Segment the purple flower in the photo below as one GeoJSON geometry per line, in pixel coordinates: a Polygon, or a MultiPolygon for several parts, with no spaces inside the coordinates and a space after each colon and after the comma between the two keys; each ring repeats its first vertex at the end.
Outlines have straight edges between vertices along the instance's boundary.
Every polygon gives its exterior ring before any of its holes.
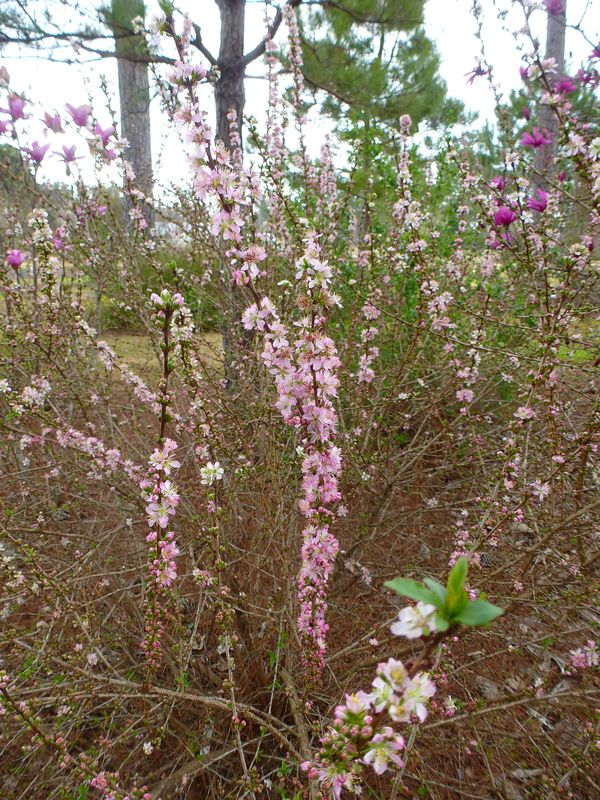
{"type": "Polygon", "coordinates": [[[471,72],[465,74],[465,77],[468,77],[467,84],[472,85],[477,77],[483,77],[489,74],[489,70],[485,70],[480,62],[471,72]]]}
{"type": "Polygon", "coordinates": [[[16,249],[12,249],[7,252],[6,259],[6,263],[14,269],[17,270],[21,265],[24,261],[24,256],[21,250],[16,249]]]}
{"type": "Polygon", "coordinates": [[[531,113],[529,108],[526,105],[522,110],[522,114],[524,118],[528,121],[529,121],[531,117],[531,113]]]}
{"type": "Polygon", "coordinates": [[[555,82],[553,89],[557,92],[564,95],[568,95],[571,94],[577,90],[577,86],[572,79],[567,76],[555,82]]]}
{"type": "Polygon", "coordinates": [[[537,198],[529,198],[527,201],[527,208],[534,210],[541,213],[546,210],[547,206],[548,194],[544,191],[538,188],[537,193],[537,198]]]}
{"type": "Polygon", "coordinates": [[[8,96],[8,109],[0,109],[2,111],[9,113],[13,122],[19,119],[25,119],[26,117],[24,112],[25,100],[17,94],[13,93],[8,96]]]}
{"type": "Polygon", "coordinates": [[[500,206],[496,212],[494,216],[494,225],[499,226],[508,226],[514,222],[517,218],[517,215],[511,209],[506,206],[500,206]]]}
{"type": "Polygon", "coordinates": [[[575,78],[580,84],[585,85],[591,84],[595,87],[597,85],[599,77],[598,71],[594,69],[587,71],[580,68],[577,72],[575,78]]]}
{"type": "Polygon", "coordinates": [[[29,157],[32,161],[39,165],[44,158],[46,153],[50,146],[49,143],[45,145],[41,145],[36,141],[34,141],[31,146],[31,148],[23,148],[23,150],[29,157]]]}
{"type": "Polygon", "coordinates": [[[490,186],[495,188],[499,191],[502,192],[506,186],[507,183],[504,177],[500,176],[496,176],[490,180],[490,186]]]}
{"type": "Polygon", "coordinates": [[[598,43],[593,49],[589,57],[590,60],[599,59],[600,59],[600,43],[598,43]]]}
{"type": "Polygon", "coordinates": [[[101,140],[104,147],[106,147],[111,136],[114,132],[114,127],[110,126],[104,130],[99,123],[96,123],[94,127],[94,131],[101,140]]]}
{"type": "Polygon", "coordinates": [[[562,0],[544,0],[544,6],[547,12],[552,15],[560,15],[563,11],[563,7],[562,0]]]}
{"type": "Polygon", "coordinates": [[[0,135],[6,133],[9,129],[10,131],[10,121],[8,120],[0,120],[0,135]]]}
{"type": "Polygon", "coordinates": [[[71,163],[75,161],[76,159],[75,153],[76,149],[76,144],[70,147],[63,145],[62,148],[63,153],[57,153],[63,160],[65,164],[71,163]]]}
{"type": "Polygon", "coordinates": [[[52,239],[53,243],[56,250],[71,249],[65,244],[64,239],[66,232],[64,226],[60,226],[55,229],[53,240],[52,239]]]}
{"type": "Polygon", "coordinates": [[[15,120],[21,119],[25,119],[25,115],[24,110],[25,103],[24,99],[14,93],[9,96],[9,112],[14,122],[15,120]]]}
{"type": "Polygon", "coordinates": [[[520,76],[523,81],[527,81],[528,79],[528,70],[526,66],[522,66],[520,67],[519,68],[519,72],[520,76]]]}
{"type": "Polygon", "coordinates": [[[83,105],[76,108],[67,103],[65,107],[69,113],[76,125],[80,127],[85,127],[91,114],[91,108],[87,105],[83,105]]]}
{"type": "Polygon", "coordinates": [[[566,171],[560,171],[558,175],[558,179],[561,183],[566,179],[567,175],[566,171]]]}
{"type": "Polygon", "coordinates": [[[522,135],[521,144],[526,147],[538,148],[551,143],[551,138],[545,133],[539,130],[534,126],[531,133],[527,131],[522,135]]]}
{"type": "Polygon", "coordinates": [[[59,133],[63,131],[61,122],[61,118],[59,114],[52,115],[45,111],[43,120],[47,127],[55,133],[59,133]]]}

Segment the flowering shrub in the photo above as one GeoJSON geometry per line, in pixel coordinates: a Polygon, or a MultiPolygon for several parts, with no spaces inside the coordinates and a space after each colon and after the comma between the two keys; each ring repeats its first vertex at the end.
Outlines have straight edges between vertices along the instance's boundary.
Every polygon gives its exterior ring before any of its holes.
{"type": "MultiPolygon", "coordinates": [[[[2,307],[0,349],[1,495],[0,553],[2,797],[39,796],[144,800],[175,797],[338,797],[363,790],[375,797],[518,795],[521,782],[530,796],[596,796],[592,761],[599,737],[593,706],[598,681],[597,610],[590,588],[598,561],[598,265],[594,249],[599,226],[600,151],[597,128],[578,114],[577,94],[597,88],[597,47],[581,75],[562,76],[533,49],[522,69],[527,128],[507,124],[509,110],[501,107],[502,135],[492,168],[450,136],[430,159],[418,154],[408,117],[374,162],[362,145],[342,157],[330,138],[313,159],[307,146],[300,34],[293,8],[286,5],[291,90],[286,96],[275,42],[266,42],[269,101],[266,131],[249,122],[252,157],[242,158],[239,120],[230,114],[233,153],[214,140],[202,99],[212,74],[191,56],[192,24],[170,12],[153,27],[169,41],[174,59],[161,84],[164,104],[190,155],[190,184],[156,206],[163,223],[149,231],[146,205],[114,127],[87,105],[37,109],[11,85],[2,100],[1,136],[23,158],[18,201],[0,216],[2,307]],[[120,168],[127,205],[115,189],[86,185],[77,172],[82,159],[120,168]],[[72,196],[51,193],[39,179],[40,164],[59,157],[72,181],[72,196]],[[28,120],[35,112],[48,127],[44,145],[29,136],[28,120]],[[552,130],[539,119],[542,107],[554,114],[552,130]],[[375,167],[385,171],[384,189],[373,178],[375,167]],[[393,610],[395,595],[415,602],[393,610]]],[[[468,81],[492,79],[491,66],[482,61],[468,81]]]]}
{"type": "Polygon", "coordinates": [[[392,634],[412,639],[434,635],[424,650],[409,667],[393,657],[379,664],[371,693],[361,691],[346,695],[346,703],[336,707],[334,725],[321,740],[321,747],[313,762],[305,762],[301,767],[337,800],[344,789],[360,794],[363,765],[370,765],[378,776],[391,766],[402,770],[405,765],[400,755],[405,745],[404,737],[386,722],[386,715],[393,723],[424,722],[428,715],[427,704],[437,690],[428,672],[420,671],[428,662],[435,644],[439,644],[450,630],[462,625],[475,626],[490,622],[502,613],[501,609],[482,599],[470,600],[464,587],[469,563],[462,557],[451,570],[446,588],[432,579],[426,579],[427,586],[412,580],[399,578],[386,584],[399,594],[416,599],[423,597],[432,600],[431,604],[420,601],[415,605],[403,608],[391,628],[392,634]]]}

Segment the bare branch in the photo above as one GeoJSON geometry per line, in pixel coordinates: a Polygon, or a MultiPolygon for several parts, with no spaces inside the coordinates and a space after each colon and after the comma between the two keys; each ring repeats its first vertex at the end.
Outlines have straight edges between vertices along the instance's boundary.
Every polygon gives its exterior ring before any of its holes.
{"type": "MultiPolygon", "coordinates": [[[[279,6],[273,21],[267,30],[267,34],[259,44],[252,50],[244,56],[243,61],[244,66],[246,66],[265,53],[266,47],[266,42],[270,39],[274,38],[281,24],[283,16],[281,6],[279,6]]],[[[291,1],[287,4],[293,8],[297,7],[301,4],[302,0],[289,0],[291,1]]]]}
{"type": "Polygon", "coordinates": [[[191,45],[197,48],[205,57],[211,65],[216,66],[218,62],[214,55],[206,48],[202,41],[201,31],[199,25],[193,22],[193,27],[195,34],[195,39],[191,41],[191,45]]]}

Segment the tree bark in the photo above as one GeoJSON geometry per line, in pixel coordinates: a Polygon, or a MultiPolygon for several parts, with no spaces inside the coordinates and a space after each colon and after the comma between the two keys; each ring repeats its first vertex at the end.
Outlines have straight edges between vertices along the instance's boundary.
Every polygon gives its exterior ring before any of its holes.
{"type": "Polygon", "coordinates": [[[230,124],[227,115],[230,110],[235,111],[239,125],[241,126],[245,102],[244,82],[246,65],[244,59],[245,8],[246,0],[215,0],[219,10],[221,23],[220,46],[218,61],[220,76],[215,87],[216,125],[216,137],[222,141],[227,148],[231,150],[230,124]]]}
{"type": "MultiPolygon", "coordinates": [[[[538,149],[536,157],[536,170],[538,174],[536,183],[539,188],[546,188],[558,146],[559,124],[557,116],[553,108],[548,105],[541,105],[539,115],[540,127],[548,133],[552,139],[551,144],[538,149]]],[[[545,59],[553,58],[556,63],[556,77],[561,79],[564,75],[565,65],[565,45],[567,0],[561,0],[562,9],[559,14],[547,13],[547,29],[545,59]]]]}
{"type": "MultiPolygon", "coordinates": [[[[216,139],[221,140],[228,150],[233,150],[228,112],[234,110],[241,128],[245,102],[244,82],[246,65],[244,59],[245,9],[246,0],[215,0],[219,10],[221,27],[218,61],[220,76],[215,86],[216,139]]],[[[236,284],[232,284],[227,266],[223,264],[224,286],[226,305],[222,328],[225,379],[230,392],[239,388],[240,366],[244,353],[248,349],[240,330],[240,322],[245,300],[243,293],[236,284]]]]}
{"type": "MultiPolygon", "coordinates": [[[[148,198],[152,198],[153,186],[153,176],[151,142],[150,101],[150,92],[148,72],[148,64],[131,59],[146,53],[145,41],[142,36],[133,32],[132,20],[144,14],[144,5],[138,0],[112,0],[112,7],[110,23],[115,37],[115,50],[117,55],[121,129],[121,135],[128,140],[129,146],[126,152],[126,159],[131,163],[135,176],[135,184],[148,198]]],[[[152,207],[143,203],[143,212],[148,226],[152,227],[154,221],[152,207]]],[[[126,194],[126,211],[130,210],[131,202],[126,194]]]]}

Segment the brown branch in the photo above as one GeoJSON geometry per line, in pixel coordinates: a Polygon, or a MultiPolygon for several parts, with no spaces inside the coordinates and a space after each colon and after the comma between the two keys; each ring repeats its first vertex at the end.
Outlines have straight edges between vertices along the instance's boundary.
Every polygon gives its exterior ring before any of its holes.
{"type": "Polygon", "coordinates": [[[191,45],[195,47],[202,53],[212,66],[216,66],[219,62],[216,58],[206,47],[203,43],[201,33],[201,29],[197,23],[193,23],[193,27],[195,34],[195,39],[190,42],[191,45]]]}
{"type": "MultiPolygon", "coordinates": [[[[267,30],[267,34],[257,46],[243,57],[243,64],[246,66],[265,53],[266,47],[266,43],[269,39],[273,39],[277,32],[281,24],[283,17],[282,8],[279,6],[273,21],[267,30]]],[[[301,4],[302,0],[289,0],[288,5],[293,8],[297,7],[301,4]]]]}

